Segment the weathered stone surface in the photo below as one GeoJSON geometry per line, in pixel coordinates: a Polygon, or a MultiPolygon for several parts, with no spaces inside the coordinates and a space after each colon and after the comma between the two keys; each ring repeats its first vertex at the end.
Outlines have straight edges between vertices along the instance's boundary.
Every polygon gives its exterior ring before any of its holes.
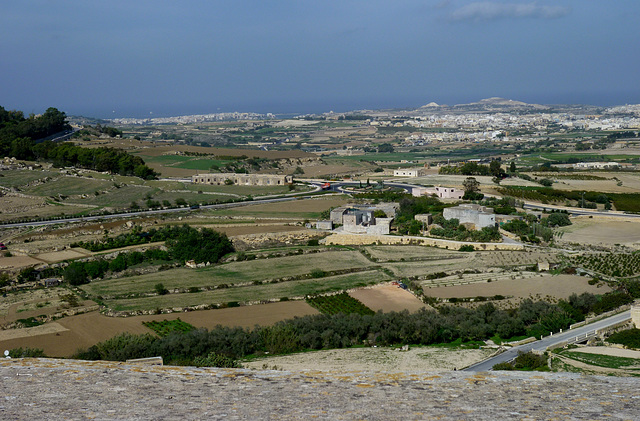
{"type": "Polygon", "coordinates": [[[565,374],[504,372],[498,373],[399,373],[302,371],[296,372],[144,366],[121,363],[42,359],[0,360],[0,418],[5,419],[248,419],[368,419],[372,420],[453,419],[495,420],[500,419],[640,419],[640,380],[635,378],[593,377],[565,374]]]}

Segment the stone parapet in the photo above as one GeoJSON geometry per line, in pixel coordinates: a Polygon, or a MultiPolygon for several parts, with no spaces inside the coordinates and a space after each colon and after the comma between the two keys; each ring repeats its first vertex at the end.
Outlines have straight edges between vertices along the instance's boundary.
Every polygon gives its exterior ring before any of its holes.
{"type": "Polygon", "coordinates": [[[3,419],[322,419],[330,420],[345,419],[403,420],[416,419],[477,420],[516,419],[640,419],[640,408],[637,404],[639,378],[531,372],[435,372],[283,371],[156,366],[109,362],[42,359],[0,360],[0,391],[3,397],[0,410],[3,419]]]}

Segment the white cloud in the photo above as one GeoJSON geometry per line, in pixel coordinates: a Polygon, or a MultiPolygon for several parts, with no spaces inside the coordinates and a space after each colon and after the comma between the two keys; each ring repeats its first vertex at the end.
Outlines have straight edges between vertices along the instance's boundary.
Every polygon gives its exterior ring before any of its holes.
{"type": "Polygon", "coordinates": [[[451,13],[451,18],[455,21],[483,21],[514,18],[525,18],[548,19],[559,18],[565,16],[570,12],[569,8],[561,6],[548,6],[540,5],[536,2],[522,4],[489,2],[474,2],[459,8],[451,13]]]}

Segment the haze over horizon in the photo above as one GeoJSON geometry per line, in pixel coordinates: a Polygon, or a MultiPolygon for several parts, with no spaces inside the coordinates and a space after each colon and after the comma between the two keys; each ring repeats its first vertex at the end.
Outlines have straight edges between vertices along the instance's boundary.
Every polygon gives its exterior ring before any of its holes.
{"type": "Polygon", "coordinates": [[[53,105],[69,114],[104,118],[161,116],[229,112],[313,113],[367,109],[419,107],[430,102],[452,105],[499,97],[540,104],[587,104],[605,106],[640,102],[640,84],[636,73],[640,63],[640,4],[635,0],[610,2],[505,0],[487,1],[449,0],[350,1],[333,3],[287,0],[275,2],[240,0],[234,2],[194,0],[180,3],[143,0],[131,3],[117,0],[106,3],[34,0],[0,5],[0,42],[3,59],[0,65],[5,82],[0,87],[0,106],[38,113],[53,105]]]}

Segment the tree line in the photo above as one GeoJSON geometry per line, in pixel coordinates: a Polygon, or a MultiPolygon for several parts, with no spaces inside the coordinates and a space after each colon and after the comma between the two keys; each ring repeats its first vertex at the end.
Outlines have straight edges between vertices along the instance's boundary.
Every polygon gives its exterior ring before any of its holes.
{"type": "Polygon", "coordinates": [[[492,303],[483,304],[474,309],[454,306],[441,306],[434,310],[423,309],[415,313],[403,312],[378,313],[371,315],[352,314],[310,315],[280,322],[272,326],[257,326],[253,329],[218,326],[210,330],[198,329],[183,333],[173,333],[160,338],[150,334],[141,335],[123,334],[78,352],[73,358],[95,360],[99,359],[122,361],[127,359],[160,356],[169,364],[194,365],[196,360],[204,358],[233,366],[237,365],[236,360],[253,355],[273,355],[312,350],[343,348],[365,345],[391,346],[404,344],[427,345],[457,341],[479,341],[491,338],[504,339],[526,336],[541,336],[567,328],[570,324],[583,320],[588,313],[601,313],[634,300],[627,292],[614,292],[600,297],[586,292],[580,295],[575,294],[557,304],[526,299],[516,308],[508,310],[497,309],[492,303]]]}
{"type": "Polygon", "coordinates": [[[51,107],[43,114],[39,116],[31,115],[26,119],[21,111],[8,111],[0,106],[0,154],[22,160],[38,160],[52,162],[55,167],[71,166],[123,175],[130,175],[146,179],[156,179],[158,174],[146,165],[141,158],[118,149],[103,147],[92,149],[83,148],[68,142],[55,142],[48,140],[40,141],[44,138],[71,128],[66,119],[65,113],[51,107]]]}

